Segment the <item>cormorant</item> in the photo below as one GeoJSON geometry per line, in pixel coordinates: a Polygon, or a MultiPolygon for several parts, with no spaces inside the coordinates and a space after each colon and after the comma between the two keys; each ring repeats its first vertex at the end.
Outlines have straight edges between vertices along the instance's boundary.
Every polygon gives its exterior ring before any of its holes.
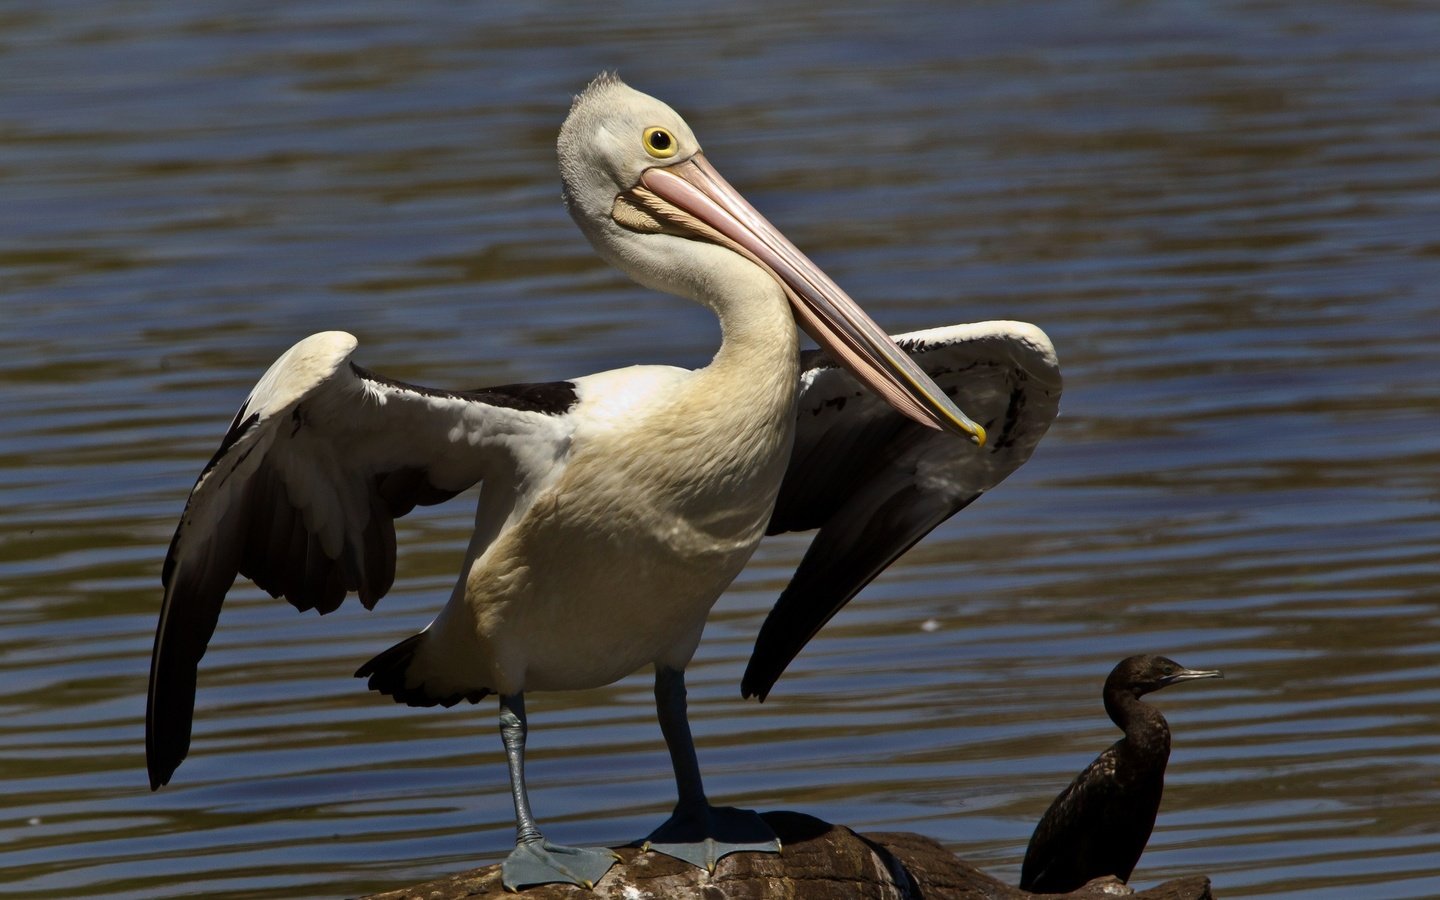
{"type": "Polygon", "coordinates": [[[1181,681],[1222,677],[1220,670],[1190,670],[1163,656],[1139,655],[1123,659],[1106,678],[1103,694],[1105,708],[1110,718],[1126,735],[1097,757],[1058,795],[1039,822],[1029,844],[1022,869],[1020,888],[1036,893],[1063,893],[1075,890],[1097,877],[1112,875],[1127,882],[1151,835],[1162,795],[1165,770],[1170,750],[1170,731],[1160,711],[1140,701],[1141,696],[1181,681]]]}

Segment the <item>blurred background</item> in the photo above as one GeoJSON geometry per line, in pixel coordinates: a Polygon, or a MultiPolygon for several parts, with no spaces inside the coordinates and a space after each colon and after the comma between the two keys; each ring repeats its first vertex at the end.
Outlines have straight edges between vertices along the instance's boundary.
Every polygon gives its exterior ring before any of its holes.
{"type": "MultiPolygon", "coordinates": [[[[911,551],[812,641],[764,705],[739,700],[738,681],[759,624],[805,547],[804,535],[771,540],[715,610],[690,676],[692,717],[712,797],[730,804],[802,810],[858,829],[921,831],[1013,884],[1033,823],[1072,775],[1117,736],[1099,705],[1102,679],[1123,655],[1156,651],[1227,676],[1158,695],[1176,737],[1166,799],[1135,884],[1203,872],[1223,897],[1420,897],[1440,895],[1440,502],[1440,53],[1440,9],[1425,3],[1266,2],[826,3],[92,2],[43,0],[0,7],[0,894],[28,897],[332,897],[403,885],[501,858],[514,836],[493,705],[421,711],[394,706],[349,676],[358,664],[428,622],[452,587],[474,505],[465,499],[403,519],[398,584],[372,614],[352,602],[322,621],[238,584],[202,667],[194,747],[170,787],[151,795],[142,766],[144,692],[165,548],[190,486],[252,384],[280,351],[311,331],[341,327],[360,337],[359,362],[390,376],[448,388],[568,377],[639,362],[702,366],[719,339],[709,312],[633,286],[594,257],[560,205],[553,141],[573,94],[605,67],[687,116],[719,169],[892,332],[999,317],[1037,322],[1056,342],[1067,381],[1061,417],[1028,466],[911,551]]],[[[530,782],[536,813],[557,841],[618,844],[643,836],[669,812],[674,789],[645,672],[600,691],[532,696],[530,782]]]]}

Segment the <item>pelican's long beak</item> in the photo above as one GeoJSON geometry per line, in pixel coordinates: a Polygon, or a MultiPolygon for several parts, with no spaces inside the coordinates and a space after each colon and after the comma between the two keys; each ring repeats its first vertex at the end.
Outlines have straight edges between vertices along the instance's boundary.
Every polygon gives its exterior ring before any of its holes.
{"type": "Polygon", "coordinates": [[[645,170],[637,186],[617,197],[613,214],[617,222],[642,230],[661,230],[709,240],[741,253],[770,271],[788,294],[801,326],[859,379],[902,413],[926,426],[959,434],[983,447],[986,431],[962,412],[940,387],[846,294],[757,211],[698,153],[682,163],[645,170]]]}

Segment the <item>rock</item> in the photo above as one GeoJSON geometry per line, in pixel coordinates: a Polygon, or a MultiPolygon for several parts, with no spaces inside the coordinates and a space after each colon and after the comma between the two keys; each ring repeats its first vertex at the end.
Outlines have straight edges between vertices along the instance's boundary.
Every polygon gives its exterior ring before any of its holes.
{"type": "MultiPolygon", "coordinates": [[[[591,891],[572,885],[541,885],[521,892],[525,900],[671,900],[923,900],[1015,900],[1040,896],[1095,900],[1125,895],[1135,900],[1213,900],[1209,880],[1201,875],[1177,879],[1137,893],[1113,878],[1097,879],[1074,893],[1062,895],[1034,895],[1003,883],[963,861],[930,838],[905,832],[861,834],[793,811],[762,814],[783,842],[783,854],[737,854],[721,859],[713,875],[672,858],[627,847],[616,850],[622,858],[591,891]]],[[[373,895],[365,900],[458,900],[462,898],[513,898],[501,885],[499,865],[492,865],[407,888],[373,895]]]]}

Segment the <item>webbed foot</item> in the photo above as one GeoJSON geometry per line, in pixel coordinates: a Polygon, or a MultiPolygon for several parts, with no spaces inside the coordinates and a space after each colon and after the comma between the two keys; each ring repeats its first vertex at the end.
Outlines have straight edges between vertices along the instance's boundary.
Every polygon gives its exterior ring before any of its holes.
{"type": "Polygon", "coordinates": [[[556,845],[545,839],[520,842],[502,864],[502,882],[506,890],[515,891],[530,886],[549,883],[570,883],[591,889],[619,858],[612,850],[601,848],[575,848],[556,845]]]}
{"type": "Polygon", "coordinates": [[[781,841],[760,816],[752,810],[707,806],[678,810],[647,838],[641,849],[661,853],[690,863],[713,873],[719,860],[729,854],[739,852],[781,853],[781,841]]]}

